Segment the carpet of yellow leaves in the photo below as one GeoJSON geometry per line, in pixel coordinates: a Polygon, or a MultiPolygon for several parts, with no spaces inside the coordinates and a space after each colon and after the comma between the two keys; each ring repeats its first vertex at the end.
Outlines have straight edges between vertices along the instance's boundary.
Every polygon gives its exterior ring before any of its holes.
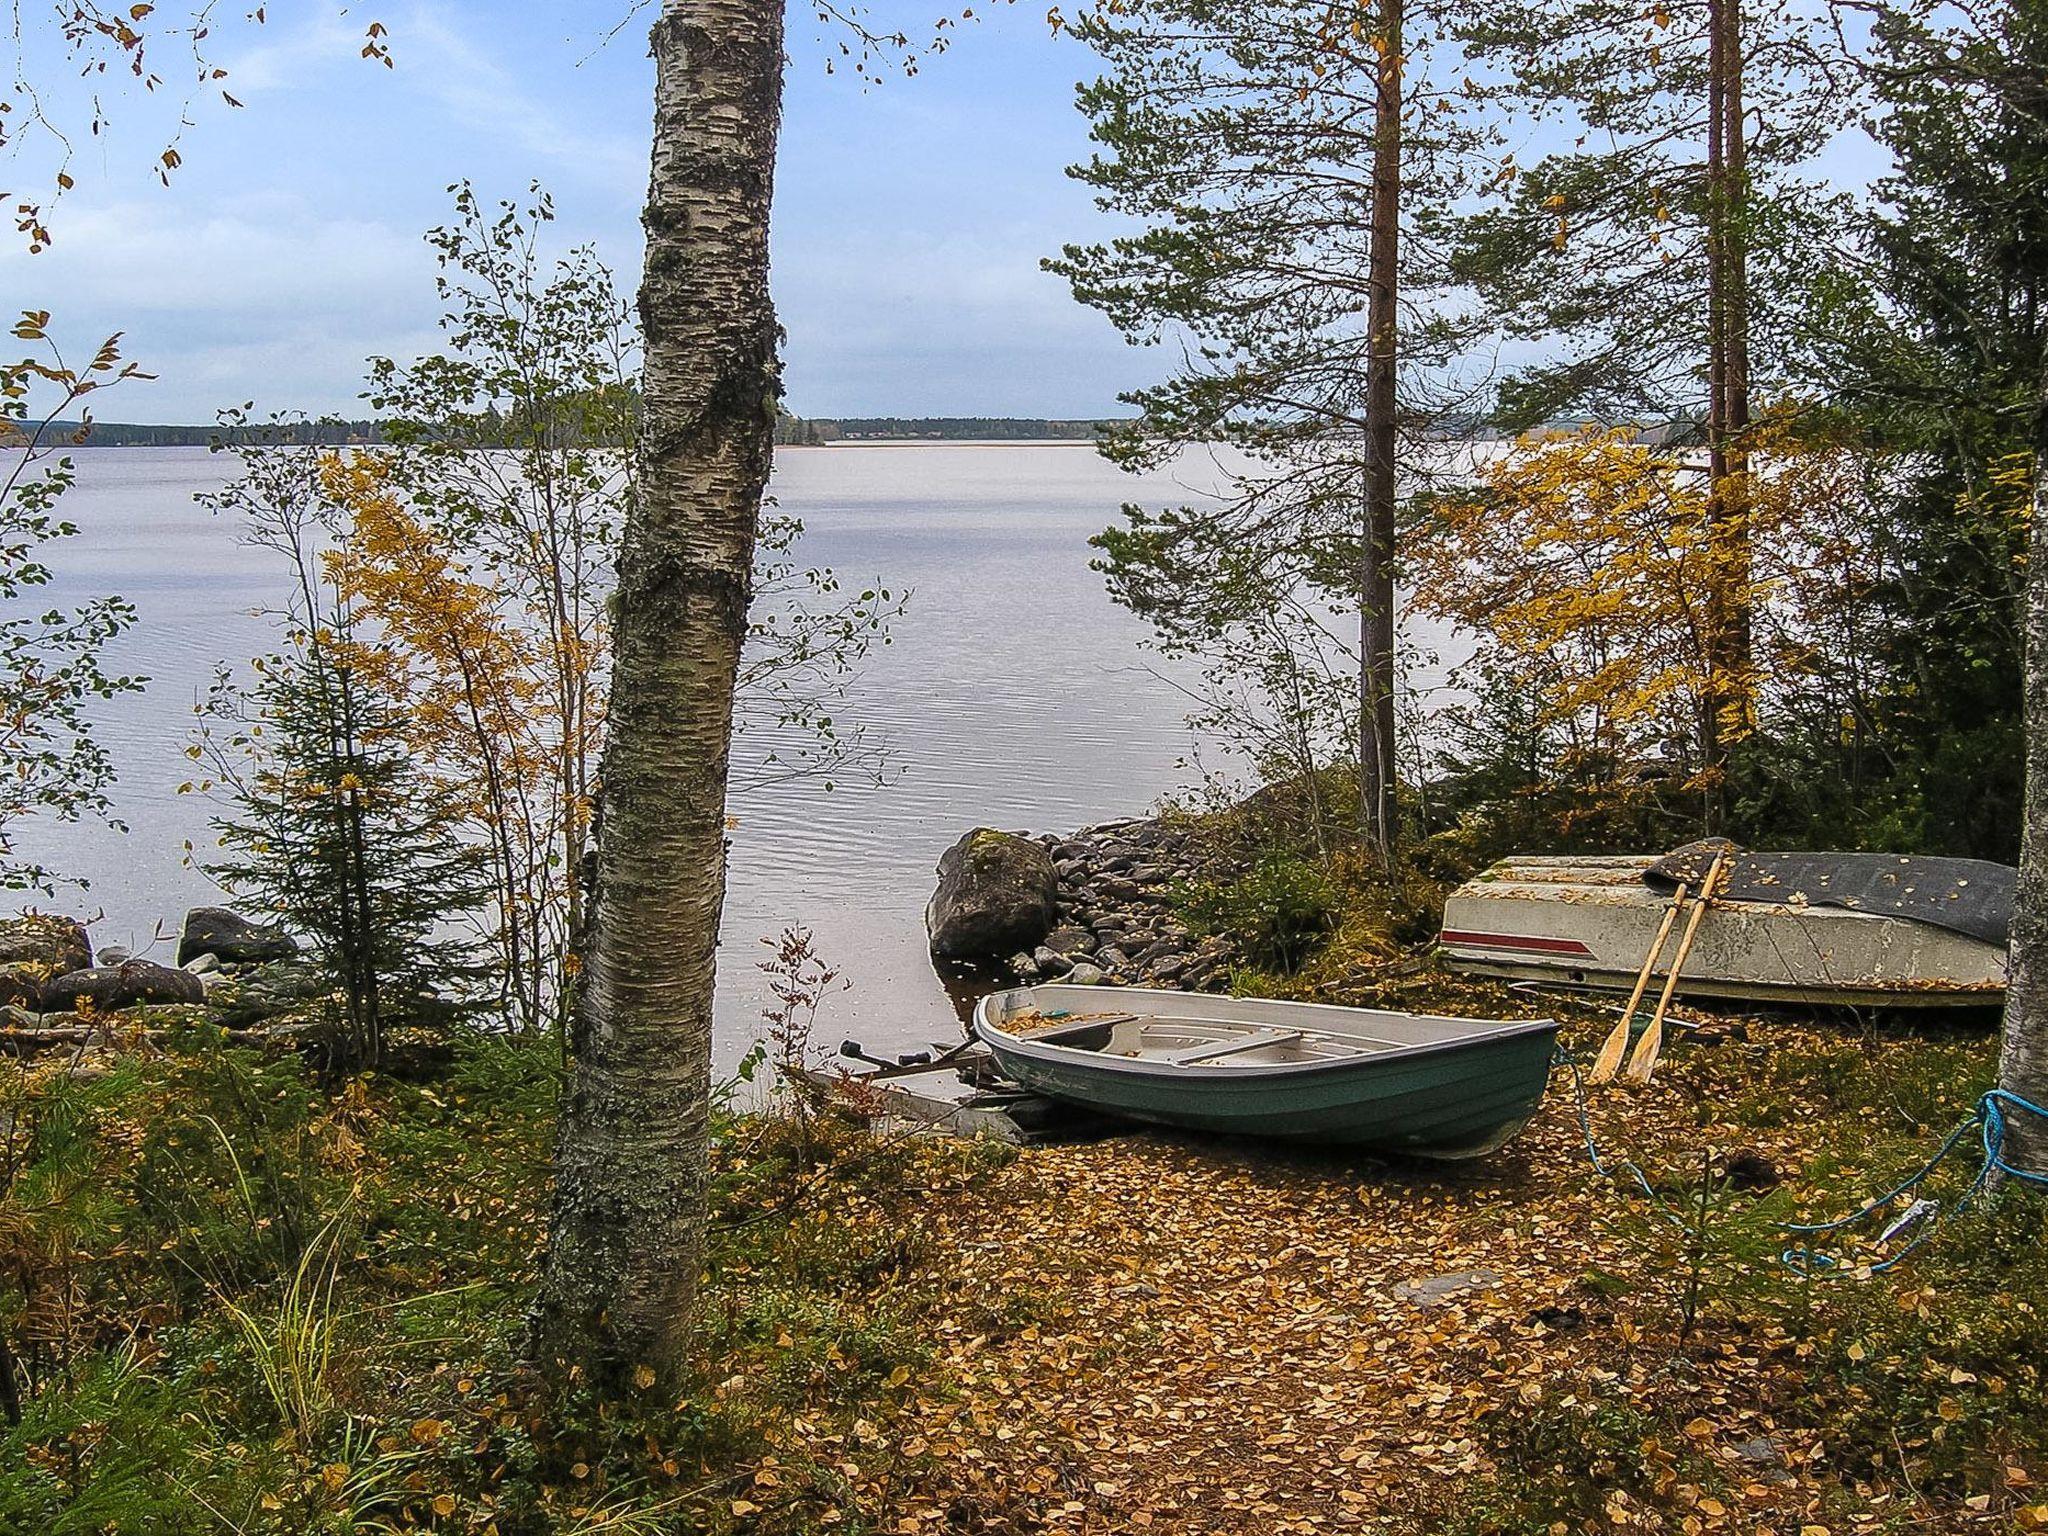
{"type": "MultiPolygon", "coordinates": [[[[1944,1507],[1938,1520],[1904,1476],[1866,1481],[1867,1447],[1832,1447],[1795,1412],[1801,1364],[1814,1347],[1790,1321],[1722,1320],[1683,1341],[1638,1239],[1614,1218],[1628,1198],[1589,1168],[1567,1074],[1559,1073],[1540,1119],[1504,1152],[1472,1165],[1398,1163],[1146,1132],[1028,1152],[920,1213],[928,1259],[958,1297],[1030,1299],[1034,1323],[996,1338],[938,1319],[933,1394],[912,1399],[894,1424],[857,1426],[864,1481],[854,1516],[903,1533],[978,1531],[1297,1533],[1350,1530],[1503,1529],[1472,1513],[1504,1454],[1488,1420],[1537,1409],[1565,1422],[1633,1409],[1669,1432],[1588,1451],[1585,1529],[1826,1533],[1913,1526],[2029,1528],[2032,1473],[2016,1459],[2003,1470],[2004,1491],[1944,1507]]],[[[1745,1145],[1794,1173],[1842,1133],[1842,1120],[1793,1106],[1776,1126],[1730,1121],[1761,1061],[1844,1048],[1842,1032],[1778,1023],[1715,1049],[1683,1049],[1652,1088],[1602,1090],[1591,1109],[1602,1136],[1630,1150],[1745,1145]]],[[[1915,1306],[1915,1281],[1884,1276],[1834,1283],[1890,1286],[1915,1306]]]]}

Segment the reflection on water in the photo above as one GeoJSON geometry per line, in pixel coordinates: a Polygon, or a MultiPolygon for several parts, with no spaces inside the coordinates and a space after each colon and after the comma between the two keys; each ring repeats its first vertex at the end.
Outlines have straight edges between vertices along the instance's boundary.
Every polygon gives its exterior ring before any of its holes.
{"type": "MultiPolygon", "coordinates": [[[[910,611],[858,680],[847,714],[887,739],[894,771],[887,784],[799,781],[737,797],[721,977],[720,1054],[730,1062],[756,1033],[767,988],[756,968],[765,941],[793,922],[811,927],[819,954],[853,983],[825,1003],[816,1036],[829,1044],[848,1034],[889,1052],[958,1034],[957,1013],[925,954],[922,915],[938,854],[970,825],[1054,831],[1144,810],[1185,779],[1183,701],[1141,647],[1144,628],[1109,602],[1085,545],[1127,499],[1187,500],[1207,465],[1134,481],[1080,446],[915,444],[783,450],[772,495],[808,529],[797,553],[854,581],[914,590],[910,611]]],[[[128,834],[93,826],[28,828],[22,848],[92,881],[91,893],[68,904],[102,911],[97,938],[144,948],[159,925],[218,892],[184,861],[187,842],[207,856],[207,803],[175,792],[190,766],[180,754],[193,708],[218,662],[238,665],[272,645],[267,623],[251,613],[274,599],[279,574],[268,556],[238,546],[235,529],[191,502],[192,492],[220,486],[232,465],[199,449],[82,450],[78,485],[63,507],[82,535],[58,550],[55,602],[115,590],[135,602],[142,619],[112,655],[114,667],[151,676],[150,688],[105,710],[103,733],[121,772],[116,797],[128,834]]],[[[773,743],[757,738],[740,755],[764,753],[773,743]]]]}

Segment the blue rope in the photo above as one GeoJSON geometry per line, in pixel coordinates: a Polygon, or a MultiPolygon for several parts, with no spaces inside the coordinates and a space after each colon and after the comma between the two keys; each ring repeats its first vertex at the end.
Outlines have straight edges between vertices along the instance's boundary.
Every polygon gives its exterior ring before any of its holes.
{"type": "Polygon", "coordinates": [[[1980,1184],[1992,1168],[2006,1175],[2037,1186],[2048,1187],[2048,1173],[2021,1168],[2007,1161],[2002,1155],[2005,1136],[2005,1106],[2009,1105],[2041,1119],[2048,1119],[2048,1110],[2006,1090],[1994,1088],[1986,1093],[1980,1103],[1984,1126],[1985,1175],[1980,1175],[1980,1184]]]}
{"type": "MultiPolygon", "coordinates": [[[[1951,1157],[1973,1129],[1978,1131],[1983,1161],[1965,1190],[1952,1202],[1951,1213],[1967,1209],[1997,1174],[2048,1189],[2048,1173],[2016,1166],[2004,1156],[2010,1111],[2018,1111],[2048,1122],[2048,1109],[2007,1090],[1995,1088],[1986,1092],[1966,1118],[1949,1133],[1937,1150],[1910,1175],[1848,1215],[1822,1223],[1776,1223],[1780,1230],[1808,1240],[1781,1251],[1781,1262],[1799,1274],[1811,1276],[1845,1271],[1848,1267],[1839,1256],[1817,1250],[1810,1239],[1836,1233],[1865,1222],[1917,1190],[1951,1157]]],[[[1589,1160],[1598,1173],[1611,1180],[1626,1172],[1652,1201],[1666,1220],[1690,1234],[1690,1223],[1657,1191],[1639,1165],[1628,1159],[1607,1160],[1601,1155],[1592,1126],[1585,1083],[1576,1058],[1560,1044],[1554,1060],[1571,1069],[1578,1117],[1589,1160]]],[[[1933,1236],[1939,1226],[1943,1208],[1938,1200],[1919,1197],[1884,1229],[1876,1241],[1886,1245],[1910,1230],[1911,1240],[1867,1267],[1873,1274],[1891,1269],[1933,1236]]]]}

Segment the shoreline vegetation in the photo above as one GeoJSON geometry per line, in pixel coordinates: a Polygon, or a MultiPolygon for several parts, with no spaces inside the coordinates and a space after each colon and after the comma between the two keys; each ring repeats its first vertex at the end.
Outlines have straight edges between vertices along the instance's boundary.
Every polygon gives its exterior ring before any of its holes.
{"type": "MultiPolygon", "coordinates": [[[[1534,1124],[1495,1157],[1456,1166],[1235,1143],[1133,1127],[1029,1149],[870,1129],[833,1098],[783,1093],[764,1111],[716,1110],[703,1367],[683,1395],[544,1415],[517,1355],[541,1232],[559,1056],[547,1043],[455,1024],[393,1031],[378,1069],[326,1089],[318,980],[282,934],[206,910],[187,918],[175,956],[206,988],[202,1004],[82,998],[75,1013],[9,1012],[0,1142],[12,1182],[0,1249],[13,1285],[5,1338],[18,1391],[1,1426],[0,1527],[25,1530],[905,1532],[1385,1532],[2034,1530],[2047,1526],[2048,1264],[2030,1211],[1953,1210],[1899,1274],[1872,1274],[1880,1222],[1826,1241],[1833,1268],[1795,1261],[1779,1223],[1839,1216],[1905,1174],[1990,1084],[1986,1018],[1836,1020],[1690,1009],[1655,1084],[1578,1092],[1562,1068],[1534,1124]],[[1641,1169],[1648,1193],[1589,1161],[1587,1141],[1641,1169]]],[[[1582,1061],[1613,1023],[1612,1004],[1449,974],[1430,958],[1431,881],[1393,888],[1365,862],[1327,872],[1312,901],[1288,884],[1307,849],[1301,787],[1278,785],[1245,802],[1041,836],[1075,958],[1118,979],[1480,1016],[1554,1015],[1582,1061]],[[1190,951],[1208,974],[1160,976],[1190,951]]],[[[808,1033],[825,982],[799,944],[747,1076],[820,1059],[808,1033]]],[[[96,957],[71,927],[49,922],[25,971],[54,996],[65,967],[96,957]]],[[[1961,1174],[1928,1191],[1952,1204],[1961,1174]]]]}

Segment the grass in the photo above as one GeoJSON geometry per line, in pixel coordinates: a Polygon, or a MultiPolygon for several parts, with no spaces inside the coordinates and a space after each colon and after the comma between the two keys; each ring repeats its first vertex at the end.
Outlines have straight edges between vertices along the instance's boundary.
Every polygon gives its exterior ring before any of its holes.
{"type": "Polygon", "coordinates": [[[367,1079],[330,1100],[292,1057],[266,1058],[192,1030],[163,1051],[121,1060],[8,1066],[0,1115],[8,1180],[0,1207],[0,1322],[28,1378],[22,1418],[0,1435],[0,1529],[59,1532],[454,1530],[521,1532],[670,1530],[678,1518],[726,1525],[766,1459],[786,1490],[831,1489],[846,1480],[834,1457],[773,1449],[795,1421],[846,1440],[862,1412],[882,1412],[929,1363],[921,1319],[945,1299],[903,1214],[922,1188],[972,1178],[987,1154],[941,1143],[883,1147],[825,1121],[797,1148],[789,1121],[725,1122],[721,1132],[706,1346],[716,1362],[699,1393],[622,1417],[592,1405],[544,1428],[517,1365],[520,1324],[536,1268],[556,1071],[546,1052],[486,1039],[465,1041],[449,1074],[430,1084],[367,1079]]]}

